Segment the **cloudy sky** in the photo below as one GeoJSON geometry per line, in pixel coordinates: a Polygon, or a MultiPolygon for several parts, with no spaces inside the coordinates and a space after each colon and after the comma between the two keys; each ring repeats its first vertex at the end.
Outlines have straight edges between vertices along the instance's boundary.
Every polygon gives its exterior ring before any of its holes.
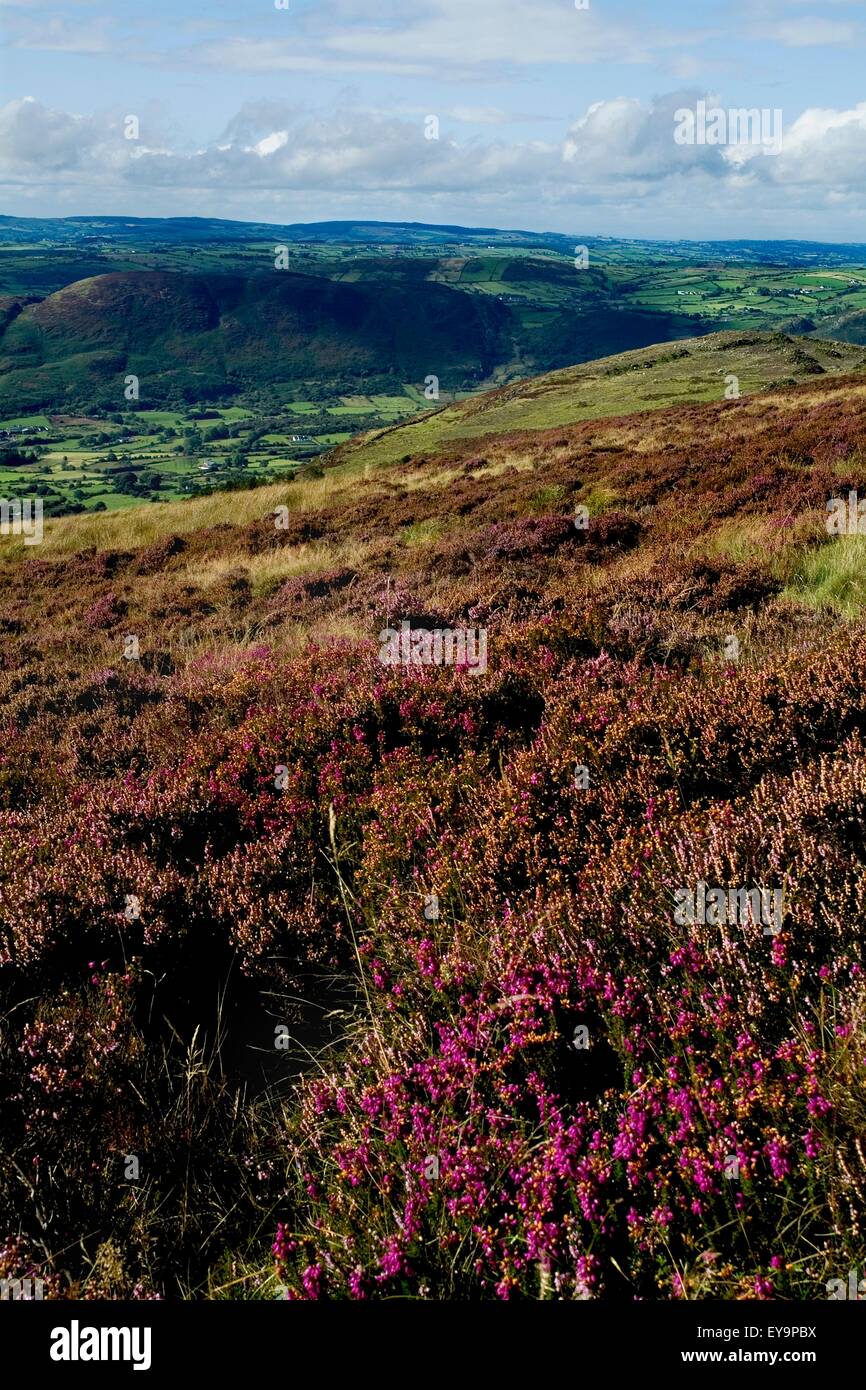
{"type": "Polygon", "coordinates": [[[866,0],[590,0],[585,10],[568,0],[98,0],[0,0],[0,212],[54,217],[73,214],[206,215],[277,222],[357,217],[491,225],[592,235],[806,238],[866,242],[866,0]],[[782,146],[677,144],[673,112],[703,100],[726,111],[743,107],[782,112],[782,146]]]}

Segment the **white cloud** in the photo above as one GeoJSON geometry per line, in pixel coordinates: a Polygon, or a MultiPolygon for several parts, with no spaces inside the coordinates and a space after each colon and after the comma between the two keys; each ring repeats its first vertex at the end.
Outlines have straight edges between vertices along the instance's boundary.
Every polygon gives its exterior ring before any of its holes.
{"type": "Polygon", "coordinates": [[[761,37],[775,39],[789,47],[808,47],[834,45],[848,45],[857,38],[858,29],[855,24],[839,20],[805,16],[800,18],[784,20],[758,31],[761,37]]]}
{"type": "Polygon", "coordinates": [[[771,164],[776,166],[769,171],[779,185],[805,185],[824,188],[833,188],[842,193],[860,193],[866,185],[866,101],[844,111],[813,108],[802,113],[786,131],[781,154],[771,164]]]}
{"type": "Polygon", "coordinates": [[[697,97],[692,93],[673,93],[648,106],[633,98],[621,98],[593,103],[583,116],[570,127],[563,146],[563,160],[574,178],[609,183],[636,179],[658,181],[689,168],[701,168],[723,175],[725,166],[721,150],[714,146],[681,146],[673,141],[674,113],[679,107],[693,105],[697,97]]]}
{"type": "MultiPolygon", "coordinates": [[[[681,26],[664,27],[648,19],[645,9],[634,19],[615,19],[600,6],[579,12],[569,0],[428,0],[419,5],[398,0],[318,0],[314,7],[276,11],[267,0],[245,6],[215,7],[205,20],[188,23],[180,13],[169,42],[157,16],[129,14],[121,24],[116,17],[69,18],[46,12],[43,0],[0,0],[16,18],[7,27],[6,42],[15,47],[85,53],[110,53],[172,69],[193,67],[248,73],[373,74],[451,77],[544,64],[651,63],[664,53],[675,55],[684,44],[701,39],[698,30],[684,32],[681,26]],[[180,33],[195,38],[184,47],[173,42],[180,33]]],[[[86,4],[88,0],[62,0],[66,4],[86,4]]]]}
{"type": "Polygon", "coordinates": [[[421,6],[377,0],[375,5],[348,0],[323,0],[312,10],[298,12],[282,32],[280,13],[266,32],[260,24],[255,33],[231,33],[194,45],[173,56],[185,65],[244,72],[375,73],[410,76],[465,76],[493,70],[523,69],[535,65],[583,65],[602,62],[625,64],[655,62],[661,54],[675,55],[684,45],[700,41],[702,31],[674,26],[666,28],[648,19],[645,9],[636,21],[615,19],[601,7],[579,11],[567,0],[428,0],[421,6]]]}
{"type": "Polygon", "coordinates": [[[240,217],[301,217],[311,199],[353,215],[410,215],[420,220],[454,220],[454,208],[471,209],[477,220],[513,226],[512,210],[532,208],[535,226],[546,209],[559,209],[578,226],[590,208],[611,210],[611,215],[630,218],[635,236],[651,223],[699,212],[708,224],[740,216],[743,235],[755,235],[763,217],[825,210],[829,220],[864,212],[866,202],[866,102],[848,110],[808,109],[785,129],[781,151],[773,156],[750,148],[744,165],[741,148],[678,145],[673,138],[675,109],[695,103],[695,93],[676,92],[647,105],[627,96],[594,103],[554,141],[443,136],[439,141],[424,139],[424,121],[356,109],[324,110],[313,115],[276,103],[253,103],[243,108],[218,137],[190,153],[143,127],[141,141],[124,140],[122,113],[76,114],[51,110],[31,97],[0,108],[0,178],[17,191],[45,187],[59,200],[85,199],[103,210],[133,198],[163,212],[189,208],[224,216],[228,205],[240,217]]]}
{"type": "MultiPolygon", "coordinates": [[[[256,143],[253,147],[255,153],[262,157],[265,157],[284,147],[288,141],[288,131],[282,131],[274,132],[256,143]]],[[[222,148],[232,148],[230,146],[222,148]]]]}
{"type": "Polygon", "coordinates": [[[86,118],[51,110],[29,96],[18,102],[11,102],[0,110],[0,168],[12,173],[30,173],[36,176],[49,171],[61,170],[67,173],[78,169],[103,138],[102,124],[94,117],[86,118]]]}

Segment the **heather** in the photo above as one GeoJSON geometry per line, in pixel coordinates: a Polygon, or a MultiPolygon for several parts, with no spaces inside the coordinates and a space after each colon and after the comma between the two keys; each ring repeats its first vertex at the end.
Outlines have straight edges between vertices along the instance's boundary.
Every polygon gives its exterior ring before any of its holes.
{"type": "Polygon", "coordinates": [[[854,562],[824,531],[825,500],[866,483],[866,396],[835,381],[754,400],[574,426],[489,437],[361,477],[337,468],[317,479],[208,501],[206,524],[190,525],[192,503],[152,509],[139,531],[116,520],[51,522],[38,552],[6,550],[0,630],[3,745],[0,772],[0,1081],[3,1109],[0,1273],[42,1270],[55,1296],[370,1298],[812,1298],[864,1258],[864,797],[866,793],[866,648],[854,562]],[[381,665],[378,632],[403,620],[425,627],[485,627],[488,671],[381,665]],[[774,935],[757,923],[677,926],[674,890],[697,883],[784,888],[786,916],[774,935]],[[281,1024],[310,1041],[281,1071],[273,1037],[281,1024]],[[248,1051],[270,1059],[251,1077],[248,1051]]]}

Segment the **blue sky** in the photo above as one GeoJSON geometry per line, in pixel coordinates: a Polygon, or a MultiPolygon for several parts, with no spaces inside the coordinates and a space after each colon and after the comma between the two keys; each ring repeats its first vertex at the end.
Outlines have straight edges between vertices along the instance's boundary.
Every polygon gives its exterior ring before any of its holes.
{"type": "Polygon", "coordinates": [[[701,0],[590,0],[587,10],[561,0],[287,0],[148,0],[147,5],[89,0],[0,0],[0,180],[3,212],[25,215],[112,214],[207,215],[279,221],[353,217],[492,224],[591,235],[811,238],[866,241],[866,7],[850,0],[767,0],[722,4],[701,0]],[[720,108],[781,110],[783,139],[775,151],[731,141],[719,147],[676,145],[673,112],[703,100],[720,108]],[[139,121],[136,139],[125,138],[124,121],[132,114],[139,121]],[[431,115],[438,120],[438,139],[428,139],[431,115]]]}

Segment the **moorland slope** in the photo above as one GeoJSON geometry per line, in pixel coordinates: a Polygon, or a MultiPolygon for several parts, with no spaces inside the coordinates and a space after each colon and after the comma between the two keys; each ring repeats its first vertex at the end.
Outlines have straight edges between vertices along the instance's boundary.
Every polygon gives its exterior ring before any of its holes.
{"type": "Polygon", "coordinates": [[[865,540],[826,533],[826,499],[866,487],[866,380],[819,375],[762,396],[568,424],[460,439],[368,474],[337,466],[319,480],[48,524],[41,548],[3,541],[0,682],[5,738],[0,777],[0,1095],[0,1275],[42,1271],[47,1295],[341,1298],[825,1297],[825,1281],[863,1264],[866,844],[865,540]],[[487,667],[382,664],[383,632],[484,629],[487,667]],[[784,893],[780,920],[681,921],[674,905],[701,885],[784,893]]]}

